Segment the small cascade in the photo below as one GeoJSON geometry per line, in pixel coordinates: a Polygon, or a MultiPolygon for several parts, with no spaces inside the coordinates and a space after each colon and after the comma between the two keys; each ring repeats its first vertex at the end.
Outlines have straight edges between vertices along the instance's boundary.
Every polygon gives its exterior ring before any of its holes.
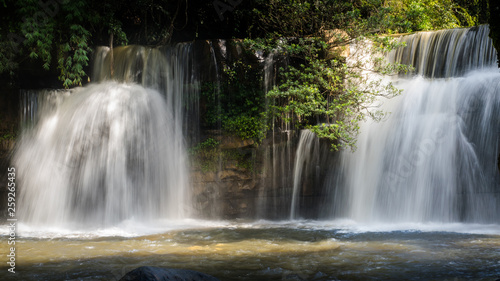
{"type": "Polygon", "coordinates": [[[484,25],[477,27],[466,29],[453,29],[430,32],[421,32],[411,35],[402,37],[401,41],[405,43],[406,47],[398,48],[389,55],[389,61],[410,65],[414,66],[414,74],[432,78],[455,77],[460,76],[471,70],[495,66],[496,52],[488,36],[489,32],[488,26],[484,25]]]}
{"type": "Polygon", "coordinates": [[[280,133],[273,132],[272,138],[271,142],[264,152],[264,163],[262,169],[261,187],[257,199],[257,218],[274,219],[282,219],[290,217],[290,208],[293,191],[293,176],[294,160],[296,152],[297,138],[296,133],[291,131],[280,133]]]}
{"type": "Polygon", "coordinates": [[[275,68],[276,64],[276,54],[272,51],[264,60],[264,64],[263,68],[264,72],[263,86],[264,92],[265,93],[269,92],[275,84],[276,82],[276,72],[275,68]]]}
{"type": "MultiPolygon", "coordinates": [[[[264,149],[261,185],[257,199],[257,218],[274,219],[282,219],[290,217],[290,210],[293,193],[293,183],[294,161],[296,155],[298,136],[297,132],[290,130],[287,123],[276,120],[276,116],[272,116],[271,124],[287,124],[284,126],[272,126],[269,145],[265,145],[266,149],[264,149]]],[[[266,57],[262,51],[256,54],[262,64],[263,74],[262,86],[265,94],[275,86],[278,66],[279,62],[279,57],[276,52],[270,52],[266,57]]],[[[270,101],[266,97],[266,111],[270,106],[270,101]]]]}
{"type": "Polygon", "coordinates": [[[420,33],[401,38],[408,45],[392,54],[392,60],[403,63],[413,63],[417,77],[402,77],[395,83],[405,91],[402,95],[385,102],[382,109],[391,113],[386,121],[378,123],[366,122],[362,124],[356,153],[342,152],[340,159],[342,167],[330,183],[330,187],[335,195],[331,212],[336,217],[344,217],[367,222],[453,222],[462,221],[480,223],[498,223],[500,218],[500,178],[497,165],[500,116],[500,75],[494,66],[496,54],[487,35],[487,26],[468,29],[458,29],[420,33]]]}
{"type": "Polygon", "coordinates": [[[21,128],[30,126],[35,122],[38,109],[38,96],[36,92],[31,91],[27,90],[23,90],[20,94],[20,118],[21,128]]]}
{"type": "MultiPolygon", "coordinates": [[[[226,46],[224,40],[217,40],[214,42],[210,40],[207,43],[209,47],[209,52],[210,68],[213,72],[210,78],[213,82],[213,93],[212,100],[207,103],[214,105],[211,109],[217,117],[215,124],[215,135],[220,137],[222,126],[222,115],[221,94],[222,90],[221,83],[222,76],[220,64],[222,60],[225,60],[226,54],[226,46]],[[218,59],[217,50],[219,50],[218,54],[223,58],[218,59]],[[216,45],[218,49],[215,48],[216,45]]],[[[220,188],[221,184],[221,180],[219,176],[222,170],[223,163],[222,154],[219,152],[216,157],[216,165],[213,183],[206,183],[200,188],[204,190],[206,203],[205,201],[203,205],[208,205],[201,211],[203,217],[214,218],[219,218],[223,217],[223,205],[220,201],[221,195],[220,188]]]]}
{"type": "Polygon", "coordinates": [[[290,219],[297,219],[300,207],[299,200],[299,195],[307,195],[307,191],[312,189],[319,181],[319,177],[320,165],[319,167],[320,150],[319,139],[316,134],[308,130],[301,130],[300,137],[296,153],[293,177],[293,188],[290,212],[290,219]]]}
{"type": "MultiPolygon", "coordinates": [[[[264,151],[261,184],[257,199],[257,217],[268,219],[283,219],[318,218],[320,204],[326,203],[323,197],[327,194],[323,188],[321,177],[325,176],[326,168],[332,164],[329,144],[321,142],[315,134],[308,130],[299,131],[292,128],[291,123],[272,115],[272,130],[264,151]]],[[[279,56],[277,52],[272,52],[265,56],[261,53],[256,54],[262,63],[263,75],[263,89],[266,94],[274,87],[279,66],[286,62],[286,58],[279,56]]],[[[266,100],[266,108],[269,108],[269,100],[266,100]]]]}
{"type": "Polygon", "coordinates": [[[52,110],[52,108],[58,105],[65,96],[69,95],[70,91],[62,90],[43,90],[39,91],[29,90],[21,90],[20,95],[20,123],[22,129],[30,129],[34,127],[39,119],[39,114],[46,110],[52,110]]]}
{"type": "Polygon", "coordinates": [[[227,56],[226,41],[224,40],[218,40],[216,41],[220,56],[220,61],[218,61],[216,53],[213,42],[209,41],[210,50],[210,54],[215,72],[214,83],[215,81],[214,94],[214,105],[216,105],[216,112],[218,117],[216,129],[219,131],[222,129],[221,116],[222,107],[220,99],[221,91],[222,91],[221,87],[221,83],[222,75],[221,71],[225,71],[224,70],[222,65],[222,69],[219,69],[219,64],[223,64],[223,62],[227,60],[227,56]]]}

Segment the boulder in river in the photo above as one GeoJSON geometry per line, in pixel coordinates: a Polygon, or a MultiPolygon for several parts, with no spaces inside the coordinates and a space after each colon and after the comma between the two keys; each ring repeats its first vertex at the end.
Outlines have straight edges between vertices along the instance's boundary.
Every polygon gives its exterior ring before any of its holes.
{"type": "Polygon", "coordinates": [[[168,281],[172,280],[179,281],[219,281],[219,279],[209,275],[199,272],[191,270],[165,268],[149,266],[142,266],[131,271],[121,278],[120,281],[168,281]]]}

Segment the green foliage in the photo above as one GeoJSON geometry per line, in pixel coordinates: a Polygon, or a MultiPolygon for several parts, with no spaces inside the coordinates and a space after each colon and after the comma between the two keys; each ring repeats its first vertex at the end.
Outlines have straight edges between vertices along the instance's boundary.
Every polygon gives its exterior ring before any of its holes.
{"type": "Polygon", "coordinates": [[[17,134],[11,133],[7,133],[2,135],[1,134],[0,139],[7,140],[15,140],[17,136],[15,135],[17,134]]]}
{"type": "MultiPolygon", "coordinates": [[[[96,31],[96,27],[107,27],[108,33],[115,34],[118,43],[127,43],[127,36],[123,30],[120,20],[114,16],[114,12],[119,6],[110,9],[107,4],[108,10],[101,14],[97,7],[100,3],[90,0],[54,1],[19,0],[17,1],[8,1],[4,4],[16,13],[13,17],[20,19],[9,24],[8,30],[10,35],[20,38],[19,45],[12,43],[10,38],[2,34],[0,45],[4,47],[0,53],[0,73],[13,72],[19,66],[15,61],[28,59],[41,62],[43,70],[58,69],[59,73],[58,77],[65,88],[82,85],[88,75],[85,70],[88,66],[93,43],[91,31],[96,31]]],[[[7,31],[2,27],[3,34],[7,31]]]]}
{"type": "Polygon", "coordinates": [[[233,133],[242,139],[251,139],[259,143],[265,138],[268,127],[267,125],[267,121],[264,111],[259,115],[253,116],[245,114],[238,115],[231,118],[224,118],[223,127],[224,131],[233,133]]]}
{"type": "Polygon", "coordinates": [[[217,149],[220,143],[216,140],[212,138],[207,138],[205,141],[201,142],[189,150],[190,154],[195,154],[203,150],[212,150],[217,149]]]}
{"type": "Polygon", "coordinates": [[[219,142],[212,138],[207,138],[205,141],[201,142],[188,150],[189,153],[192,158],[196,159],[195,163],[197,164],[202,172],[213,172],[217,170],[218,164],[218,160],[220,156],[219,146],[219,142]]]}
{"type": "MultiPolygon", "coordinates": [[[[485,24],[489,23],[491,6],[495,4],[496,0],[453,0],[459,8],[466,12],[469,17],[474,20],[475,25],[481,24],[485,24]]],[[[464,25],[469,21],[466,19],[461,19],[462,25],[466,26],[464,25]]]]}
{"type": "Polygon", "coordinates": [[[258,18],[258,24],[261,29],[266,31],[268,37],[280,38],[281,37],[293,37],[302,38],[316,34],[318,30],[327,29],[329,25],[344,29],[349,29],[350,19],[357,16],[352,14],[353,8],[356,4],[355,1],[327,1],[317,0],[313,1],[301,0],[274,0],[270,1],[263,1],[262,6],[254,9],[253,12],[258,18]]]}
{"type": "MultiPolygon", "coordinates": [[[[221,24],[211,2],[152,0],[125,1],[65,0],[49,1],[27,0],[3,0],[1,5],[4,9],[0,16],[2,23],[0,27],[0,74],[8,74],[13,78],[21,62],[33,61],[43,69],[57,70],[64,87],[78,86],[85,82],[92,46],[109,44],[112,36],[115,46],[129,43],[155,45],[169,43],[176,33],[178,40],[187,41],[197,38],[253,38],[253,42],[245,41],[267,53],[277,46],[276,40],[280,38],[323,38],[325,43],[333,44],[323,36],[324,32],[335,29],[345,31],[350,37],[336,36],[333,45],[348,44],[350,40],[368,32],[396,33],[469,26],[487,22],[490,14],[488,0],[353,0],[347,1],[325,0],[265,0],[243,1],[233,10],[225,14],[225,21],[221,24]],[[9,35],[14,35],[17,43],[13,43],[9,35]]],[[[284,44],[283,53],[298,47],[284,44]]],[[[249,117],[255,118],[257,114],[253,113],[249,117]]]]}
{"type": "Polygon", "coordinates": [[[359,127],[358,123],[368,117],[377,121],[382,119],[386,113],[376,109],[376,100],[382,97],[389,98],[401,92],[390,83],[385,83],[379,78],[373,78],[373,73],[392,74],[408,70],[407,66],[386,63],[381,55],[399,46],[394,40],[386,37],[379,37],[370,33],[369,27],[375,19],[363,18],[363,11],[346,3],[319,1],[322,6],[306,1],[270,1],[268,15],[260,14],[263,22],[275,26],[281,33],[271,34],[271,38],[263,40],[247,40],[246,44],[255,48],[272,49],[288,57],[290,62],[286,67],[281,69],[279,83],[266,95],[273,100],[271,109],[278,118],[291,124],[296,128],[306,128],[316,133],[319,137],[329,139],[333,149],[349,148],[354,149],[359,127]],[[347,62],[338,49],[349,43],[355,43],[359,53],[351,53],[347,62]],[[344,11],[343,15],[334,15],[331,11],[339,8],[344,11]],[[293,17],[286,14],[293,11],[293,17]]]}
{"type": "Polygon", "coordinates": [[[15,59],[15,51],[12,46],[11,42],[8,42],[10,41],[4,39],[2,35],[0,33],[0,74],[2,73],[6,73],[10,75],[13,75],[15,70],[18,68],[18,63],[15,59]]]}
{"type": "Polygon", "coordinates": [[[66,88],[73,86],[81,86],[83,77],[87,75],[83,69],[87,65],[89,60],[88,55],[91,51],[91,49],[88,45],[88,38],[90,34],[87,30],[80,25],[76,24],[70,26],[71,34],[69,41],[59,45],[58,56],[58,68],[60,71],[59,79],[63,82],[63,86],[66,88]]]}
{"type": "MultiPolygon", "coordinates": [[[[367,70],[366,56],[372,60],[371,70],[379,73],[390,74],[405,71],[407,67],[399,65],[385,63],[381,58],[377,58],[374,54],[383,50],[388,50],[394,43],[385,39],[379,39],[373,38],[369,56],[365,54],[359,54],[358,61],[347,62],[341,58],[328,59],[319,55],[327,46],[326,42],[319,40],[299,40],[298,44],[290,43],[289,52],[296,56],[303,55],[303,60],[282,70],[282,83],[269,92],[267,96],[275,100],[275,110],[280,118],[288,122],[293,122],[297,128],[306,128],[316,133],[319,137],[330,139],[334,150],[349,147],[354,149],[359,127],[358,123],[368,117],[378,121],[384,116],[383,112],[377,111],[367,107],[379,97],[391,97],[400,93],[392,84],[382,85],[382,80],[370,78],[362,72],[367,70]]],[[[359,41],[359,47],[366,50],[367,46],[361,46],[364,41],[359,41]]]]}
{"type": "Polygon", "coordinates": [[[19,10],[22,15],[30,15],[29,17],[25,17],[23,22],[21,24],[20,28],[25,38],[24,43],[31,59],[40,59],[43,63],[43,68],[48,70],[52,59],[52,43],[54,39],[55,23],[54,19],[44,14],[39,14],[38,1],[32,0],[21,0],[17,2],[19,6],[19,10]]]}
{"type": "Polygon", "coordinates": [[[61,14],[64,15],[63,24],[66,28],[60,29],[59,35],[60,41],[56,43],[58,47],[58,52],[57,67],[60,71],[59,80],[63,82],[63,87],[68,88],[74,86],[81,86],[87,74],[83,69],[88,66],[91,50],[90,43],[92,35],[89,29],[90,26],[101,25],[108,29],[108,34],[117,36],[114,45],[128,43],[127,37],[125,33],[122,29],[122,24],[115,16],[114,11],[120,6],[111,7],[109,5],[104,5],[107,9],[103,14],[89,13],[84,12],[94,5],[93,1],[83,0],[76,0],[70,1],[61,6],[61,14]]]}
{"type": "Polygon", "coordinates": [[[85,11],[88,7],[87,1],[83,0],[72,0],[61,6],[61,14],[64,14],[64,24],[66,28],[62,29],[59,35],[60,40],[58,44],[58,54],[57,67],[60,71],[59,80],[63,82],[63,86],[66,88],[73,86],[81,86],[84,77],[88,75],[84,72],[84,67],[88,66],[90,52],[92,51],[88,43],[91,36],[90,32],[83,25],[87,18],[85,11]]]}
{"type": "Polygon", "coordinates": [[[204,173],[211,172],[217,172],[221,168],[227,168],[230,164],[234,167],[254,172],[254,165],[252,157],[243,151],[236,149],[220,149],[220,142],[210,137],[188,150],[191,157],[194,159],[193,164],[204,173]]]}
{"type": "MultiPolygon", "coordinates": [[[[459,5],[456,0],[387,0],[381,5],[377,6],[373,6],[374,16],[374,22],[382,32],[391,33],[402,33],[420,31],[444,29],[473,26],[478,24],[478,18],[472,15],[464,8],[459,5]]],[[[368,0],[364,2],[380,2],[375,0],[368,0]]]]}
{"type": "Polygon", "coordinates": [[[227,133],[231,133],[243,139],[252,139],[258,144],[263,140],[266,134],[268,127],[265,109],[265,96],[262,89],[262,74],[260,70],[252,66],[252,64],[245,62],[242,57],[237,60],[226,64],[225,63],[220,83],[205,83],[202,87],[202,101],[207,109],[203,117],[202,124],[205,128],[222,129],[227,133]]]}
{"type": "Polygon", "coordinates": [[[66,88],[73,86],[81,85],[83,78],[87,75],[84,70],[84,67],[88,66],[89,59],[88,54],[92,51],[88,44],[90,33],[82,24],[86,19],[84,11],[86,8],[86,1],[81,0],[67,1],[60,5],[54,2],[51,12],[47,12],[41,9],[40,2],[32,0],[21,0],[17,2],[19,14],[24,19],[20,24],[20,30],[25,38],[23,43],[26,48],[30,59],[42,61],[44,70],[49,70],[53,61],[53,54],[56,53],[57,67],[60,71],[59,79],[63,82],[63,86],[66,88]]]}

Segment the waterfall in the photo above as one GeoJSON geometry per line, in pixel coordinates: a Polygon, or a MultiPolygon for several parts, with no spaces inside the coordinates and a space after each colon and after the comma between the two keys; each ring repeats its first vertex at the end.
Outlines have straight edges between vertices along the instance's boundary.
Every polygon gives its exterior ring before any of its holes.
{"type": "Polygon", "coordinates": [[[21,90],[20,95],[20,123],[22,129],[29,129],[34,127],[40,118],[39,114],[44,111],[51,110],[60,103],[62,99],[70,93],[70,91],[62,90],[42,90],[38,91],[30,90],[21,90]]]}
{"type": "Polygon", "coordinates": [[[411,35],[402,37],[400,41],[405,42],[407,47],[398,49],[392,52],[389,57],[389,61],[393,62],[397,62],[414,66],[415,70],[409,74],[413,75],[417,74],[432,78],[439,78],[454,77],[462,75],[471,70],[476,69],[494,66],[496,58],[496,52],[489,37],[488,39],[489,30],[488,26],[482,26],[465,29],[453,29],[430,32],[421,32],[411,35]]]}
{"type": "MultiPolygon", "coordinates": [[[[500,211],[500,179],[497,160],[499,149],[500,76],[495,66],[496,53],[487,37],[488,27],[424,32],[402,37],[407,47],[398,49],[388,55],[389,61],[413,64],[415,70],[392,81],[404,91],[403,95],[385,101],[381,109],[390,113],[388,119],[379,123],[368,121],[362,123],[356,152],[344,151],[335,156],[309,131],[295,132],[281,120],[275,120],[271,139],[265,144],[262,182],[256,198],[257,218],[290,219],[317,217],[324,200],[330,200],[319,216],[345,217],[359,221],[412,222],[498,222],[500,211]]],[[[192,205],[185,149],[187,143],[199,143],[199,74],[192,44],[178,44],[174,46],[155,48],[132,46],[115,48],[112,64],[109,47],[97,48],[93,64],[92,85],[68,91],[22,92],[21,97],[23,132],[14,157],[20,188],[20,216],[26,223],[48,225],[112,225],[125,220],[173,219],[190,217],[192,205]]],[[[277,55],[271,54],[263,61],[263,88],[266,92],[273,86],[278,65],[277,55]]],[[[209,42],[204,60],[207,65],[214,65],[217,78],[220,74],[214,46],[226,54],[225,41],[218,41],[216,46],[209,42]]],[[[219,215],[222,205],[218,198],[210,200],[212,213],[219,215]]],[[[214,95],[215,103],[221,108],[218,95],[214,95]]]]}
{"type": "MultiPolygon", "coordinates": [[[[261,183],[256,202],[257,210],[257,218],[276,219],[280,219],[291,218],[291,207],[299,205],[300,192],[294,193],[294,165],[297,152],[297,143],[299,139],[299,133],[290,129],[289,124],[280,119],[275,116],[270,116],[272,124],[276,124],[272,128],[268,145],[264,145],[262,173],[261,183]]],[[[263,72],[262,87],[265,94],[273,88],[276,84],[276,77],[283,58],[279,56],[277,51],[273,50],[266,55],[263,51],[257,52],[256,55],[262,65],[263,72]]],[[[266,97],[265,111],[271,109],[271,100],[266,97]]],[[[295,216],[299,214],[298,208],[293,207],[295,216]]]]}
{"type": "Polygon", "coordinates": [[[134,45],[114,48],[114,76],[111,75],[111,59],[109,47],[101,47],[97,49],[94,63],[93,76],[93,81],[99,82],[110,80],[139,83],[148,88],[154,89],[161,93],[165,98],[168,110],[172,112],[174,117],[177,122],[172,133],[176,134],[178,138],[190,136],[197,136],[197,131],[187,132],[199,127],[199,91],[198,66],[194,60],[194,49],[193,44],[181,43],[173,46],[166,46],[159,48],[151,48],[134,45]]]}
{"type": "MultiPolygon", "coordinates": [[[[264,93],[268,94],[266,93],[273,88],[276,83],[276,76],[275,78],[276,72],[275,67],[277,54],[274,52],[272,52],[266,56],[264,60],[263,67],[263,77],[264,75],[263,83],[264,93]]],[[[267,103],[267,98],[266,101],[267,103]]]]}
{"type": "Polygon", "coordinates": [[[299,196],[302,191],[307,189],[316,182],[319,175],[319,153],[320,149],[319,140],[315,133],[308,130],[302,130],[300,136],[295,159],[293,178],[293,187],[290,216],[290,219],[296,219],[298,214],[298,210],[300,207],[299,202],[299,196]],[[308,179],[309,175],[314,175],[314,179],[308,179]]]}
{"type": "Polygon", "coordinates": [[[94,63],[93,83],[88,86],[70,91],[56,91],[35,94],[29,91],[21,95],[26,111],[23,115],[25,122],[35,124],[31,129],[28,125],[19,142],[13,161],[18,172],[21,208],[19,215],[23,221],[34,225],[85,226],[109,226],[125,220],[179,219],[189,216],[191,206],[185,147],[185,137],[191,124],[200,123],[197,119],[198,85],[190,44],[179,44],[175,46],[155,49],[137,46],[114,48],[114,77],[111,76],[109,48],[98,48],[94,63]]]}
{"type": "Polygon", "coordinates": [[[358,139],[356,152],[341,152],[341,168],[331,185],[335,192],[333,215],[362,221],[407,222],[454,222],[459,221],[489,223],[500,221],[500,180],[497,165],[500,116],[500,75],[498,69],[494,68],[496,55],[489,39],[487,26],[468,29],[456,29],[433,32],[425,32],[403,37],[408,46],[392,52],[390,60],[405,63],[412,63],[416,69],[411,75],[399,78],[396,84],[405,91],[401,96],[386,101],[381,109],[391,113],[387,120],[379,123],[367,122],[361,124],[361,133],[358,139]]]}

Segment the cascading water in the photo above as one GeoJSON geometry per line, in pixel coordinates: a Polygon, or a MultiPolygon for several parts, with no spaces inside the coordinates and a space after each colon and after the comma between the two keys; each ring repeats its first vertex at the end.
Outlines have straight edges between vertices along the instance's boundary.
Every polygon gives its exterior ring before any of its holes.
{"type": "Polygon", "coordinates": [[[390,61],[414,66],[414,71],[410,74],[417,74],[432,78],[439,78],[456,77],[462,75],[468,71],[492,66],[496,57],[496,52],[488,38],[489,30],[488,26],[480,26],[469,29],[451,29],[432,32],[420,32],[413,35],[401,37],[401,41],[406,43],[406,47],[395,50],[389,57],[390,61]]]}
{"type": "Polygon", "coordinates": [[[397,85],[404,90],[403,95],[385,102],[382,109],[392,113],[386,122],[376,123],[365,122],[362,126],[355,153],[343,152],[341,156],[342,168],[337,174],[334,204],[336,217],[346,217],[360,221],[410,222],[426,222],[430,221],[447,222],[463,221],[472,222],[500,222],[500,202],[499,173],[497,168],[500,101],[500,75],[494,65],[495,52],[487,35],[487,27],[419,33],[401,38],[408,46],[394,52],[391,60],[406,63],[413,63],[416,67],[415,73],[420,75],[399,79],[397,85]]]}
{"type": "Polygon", "coordinates": [[[189,215],[190,201],[184,136],[186,123],[198,121],[189,121],[186,113],[196,110],[197,89],[189,43],[164,49],[153,49],[135,46],[116,48],[114,52],[114,75],[111,75],[111,64],[108,48],[99,48],[94,64],[94,80],[100,82],[80,89],[49,95],[57,98],[41,98],[48,95],[25,97],[26,102],[37,105],[33,110],[37,111],[36,127],[25,130],[13,160],[19,172],[21,217],[28,224],[77,226],[88,225],[98,226],[115,224],[128,219],[145,220],[166,218],[171,219],[183,218],[189,215]],[[104,82],[111,79],[121,82],[104,82]],[[133,82],[143,84],[147,89],[133,82]]]}
{"type": "Polygon", "coordinates": [[[116,80],[122,82],[131,82],[141,84],[145,87],[157,90],[165,97],[168,111],[172,112],[173,118],[177,121],[171,134],[176,134],[176,138],[182,139],[187,136],[196,137],[199,133],[194,129],[199,127],[199,86],[197,65],[194,61],[193,44],[177,44],[172,46],[157,48],[151,48],[132,45],[114,49],[113,63],[107,47],[102,47],[97,50],[93,70],[93,80],[99,82],[110,80],[116,80]],[[110,69],[114,70],[112,75],[110,69]]]}
{"type": "Polygon", "coordinates": [[[297,149],[294,167],[293,188],[292,199],[291,204],[290,219],[296,219],[298,214],[299,205],[298,203],[300,190],[308,188],[307,187],[313,185],[316,180],[308,180],[308,176],[312,174],[315,178],[319,177],[319,153],[320,149],[319,140],[315,133],[308,130],[301,130],[300,138],[297,149]]]}
{"type": "MultiPolygon", "coordinates": [[[[303,178],[308,178],[310,169],[305,166],[310,158],[306,154],[310,152],[311,145],[302,145],[303,149],[297,150],[297,145],[301,146],[299,138],[299,132],[291,129],[290,123],[272,115],[272,131],[270,143],[264,146],[263,156],[262,177],[261,184],[257,198],[257,218],[274,219],[295,219],[302,215],[299,202],[302,197],[299,189],[303,182],[303,178]],[[300,173],[300,176],[294,176],[294,170],[297,165],[304,169],[304,174],[300,173]],[[301,160],[300,164],[295,163],[298,156],[301,160]]],[[[263,53],[256,53],[262,63],[263,73],[263,89],[266,94],[275,86],[278,72],[278,70],[283,63],[284,58],[279,56],[277,51],[272,51],[265,57],[263,53]]],[[[266,110],[270,109],[270,100],[266,98],[266,110]]],[[[308,131],[303,133],[306,135],[309,131],[308,131]]]]}

